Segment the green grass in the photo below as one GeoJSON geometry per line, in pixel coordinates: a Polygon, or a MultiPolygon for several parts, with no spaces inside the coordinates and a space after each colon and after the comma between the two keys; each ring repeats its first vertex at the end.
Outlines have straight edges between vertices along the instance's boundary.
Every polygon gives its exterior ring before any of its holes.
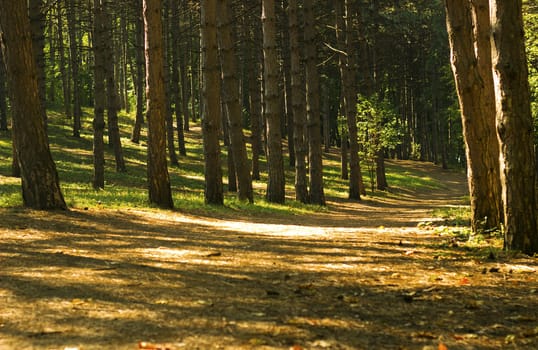
{"type": "MultiPolygon", "coordinates": [[[[133,119],[132,115],[120,113],[120,126],[123,150],[127,168],[127,173],[116,173],[112,150],[106,148],[105,190],[94,190],[91,184],[93,173],[91,120],[93,110],[84,109],[82,136],[78,139],[72,136],[72,120],[68,120],[59,111],[49,109],[49,139],[66,201],[70,208],[149,208],[146,186],[146,141],[143,134],[140,144],[135,144],[130,141],[133,119]]],[[[290,198],[282,205],[268,203],[264,198],[267,177],[265,172],[266,166],[264,158],[260,161],[261,179],[254,183],[255,190],[255,205],[238,201],[234,193],[225,193],[225,207],[208,206],[204,204],[203,192],[204,186],[203,173],[202,140],[198,131],[186,132],[187,156],[179,158],[180,166],[169,168],[175,206],[182,211],[210,215],[215,213],[233,215],[241,211],[241,215],[253,216],[280,215],[298,215],[322,212],[328,209],[319,206],[302,204],[292,200],[293,196],[294,171],[290,166],[286,166],[286,190],[290,198]]],[[[11,172],[11,136],[9,132],[2,132],[0,136],[0,207],[17,207],[23,205],[20,193],[20,180],[8,176],[11,172]]],[[[410,170],[391,163],[387,168],[387,176],[390,185],[396,188],[419,189],[439,188],[443,186],[423,172],[410,170]]],[[[334,152],[326,155],[324,172],[325,192],[327,197],[347,198],[348,181],[340,179],[340,166],[338,154],[334,152]]],[[[374,193],[369,192],[368,196],[385,196],[383,192],[378,191],[374,193]]],[[[369,188],[368,177],[364,168],[364,184],[369,188]]],[[[226,164],[224,147],[222,165],[226,164]]]]}

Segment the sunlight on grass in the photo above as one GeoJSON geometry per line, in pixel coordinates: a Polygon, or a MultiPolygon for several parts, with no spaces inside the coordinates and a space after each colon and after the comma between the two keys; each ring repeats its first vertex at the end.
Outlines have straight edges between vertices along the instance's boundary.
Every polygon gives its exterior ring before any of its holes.
{"type": "MultiPolygon", "coordinates": [[[[134,144],[129,140],[134,117],[123,112],[119,115],[123,151],[127,169],[126,173],[116,173],[114,155],[110,147],[105,147],[105,188],[97,191],[92,187],[93,167],[91,119],[93,110],[85,108],[82,122],[83,128],[80,138],[72,137],[72,121],[65,118],[61,112],[49,109],[49,137],[51,144],[51,150],[57,167],[64,196],[69,206],[75,208],[150,208],[147,196],[147,165],[145,130],[143,130],[140,144],[134,144]]],[[[255,216],[261,217],[273,215],[284,216],[307,215],[328,212],[326,207],[302,204],[294,200],[294,172],[292,167],[286,166],[286,203],[282,205],[266,202],[265,197],[267,178],[265,157],[260,158],[261,180],[253,182],[255,205],[239,201],[234,193],[225,192],[225,206],[209,206],[204,203],[204,169],[202,144],[199,125],[192,125],[191,131],[185,133],[188,157],[179,157],[179,167],[169,167],[174,204],[177,209],[186,212],[207,214],[255,216]]],[[[387,176],[390,186],[394,188],[419,189],[438,189],[444,186],[420,170],[412,171],[391,162],[387,166],[387,176]]],[[[328,199],[335,198],[345,199],[348,195],[349,181],[341,179],[340,174],[341,167],[338,152],[328,152],[324,161],[324,176],[325,194],[328,199]]],[[[20,180],[4,177],[0,185],[2,196],[0,202],[0,207],[10,207],[22,205],[20,190],[20,180]]],[[[11,170],[11,138],[10,133],[5,132],[0,135],[0,171],[2,175],[8,176],[11,170]]],[[[387,192],[376,191],[372,193],[368,188],[368,195],[381,198],[388,196],[387,192]]],[[[365,185],[369,188],[367,174],[363,173],[365,185]]],[[[226,153],[223,148],[223,156],[222,165],[226,164],[226,153]]],[[[226,169],[224,165],[224,181],[226,182],[226,169]]]]}

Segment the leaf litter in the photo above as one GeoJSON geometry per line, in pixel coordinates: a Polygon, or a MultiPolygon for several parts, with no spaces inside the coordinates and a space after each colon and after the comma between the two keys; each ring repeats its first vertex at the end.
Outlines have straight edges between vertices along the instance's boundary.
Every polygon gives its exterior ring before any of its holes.
{"type": "Polygon", "coordinates": [[[461,244],[446,244],[447,239],[435,229],[436,218],[429,218],[432,208],[460,204],[466,189],[465,180],[461,175],[442,171],[432,165],[421,165],[451,186],[437,191],[372,198],[353,204],[337,198],[328,198],[328,211],[306,218],[270,216],[258,219],[250,217],[200,217],[184,213],[153,210],[76,210],[48,213],[17,209],[0,209],[0,349],[134,349],[147,350],[206,349],[455,349],[538,348],[538,290],[536,258],[498,252],[478,256],[461,244]]]}

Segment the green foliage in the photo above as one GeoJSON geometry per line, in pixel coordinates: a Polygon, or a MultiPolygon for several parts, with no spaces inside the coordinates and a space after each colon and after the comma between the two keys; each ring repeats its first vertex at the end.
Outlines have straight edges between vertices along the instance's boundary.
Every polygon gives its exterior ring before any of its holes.
{"type": "Polygon", "coordinates": [[[369,176],[374,189],[376,162],[379,152],[383,153],[394,149],[400,143],[403,133],[399,125],[397,113],[393,107],[387,99],[381,99],[375,94],[369,98],[361,95],[358,96],[357,111],[358,139],[361,159],[369,170],[369,176]]]}
{"type": "Polygon", "coordinates": [[[532,114],[534,118],[536,134],[538,140],[538,5],[533,1],[527,0],[523,2],[524,19],[525,23],[526,45],[527,56],[529,68],[529,82],[531,94],[531,102],[532,114]]]}

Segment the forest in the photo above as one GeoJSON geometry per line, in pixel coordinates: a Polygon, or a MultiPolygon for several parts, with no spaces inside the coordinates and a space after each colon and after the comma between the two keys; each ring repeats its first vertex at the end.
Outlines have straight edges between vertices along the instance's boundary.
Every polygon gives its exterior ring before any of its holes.
{"type": "Polygon", "coordinates": [[[199,0],[0,0],[0,262],[6,268],[0,274],[0,321],[0,349],[218,349],[482,349],[538,347],[538,260],[537,184],[538,162],[538,7],[533,1],[473,0],[199,0]]]}

